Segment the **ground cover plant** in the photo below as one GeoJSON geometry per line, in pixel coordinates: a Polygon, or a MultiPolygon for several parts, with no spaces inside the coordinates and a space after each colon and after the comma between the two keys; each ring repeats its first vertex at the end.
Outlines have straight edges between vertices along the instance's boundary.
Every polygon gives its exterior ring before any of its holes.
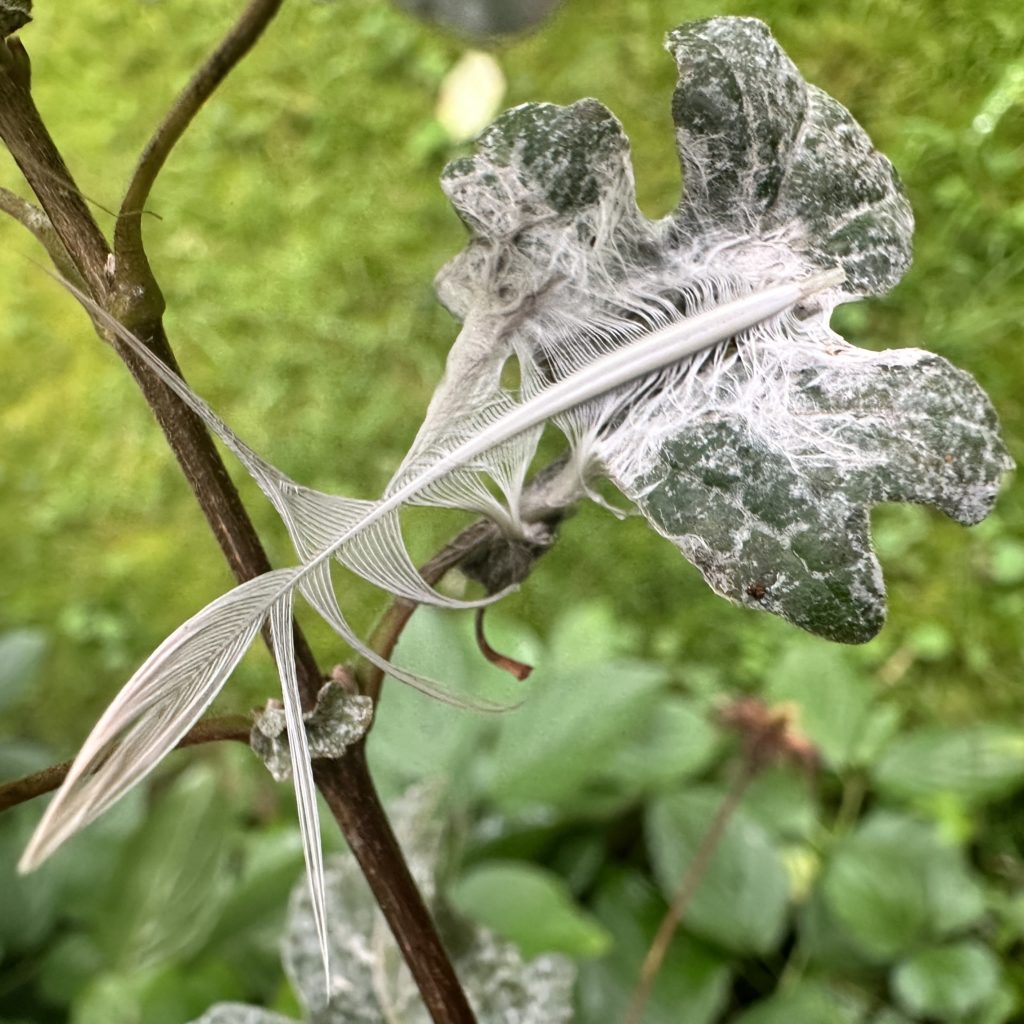
{"type": "MultiPolygon", "coordinates": [[[[300,555],[309,559],[326,541],[351,568],[405,598],[454,601],[424,590],[392,533],[377,532],[352,553],[353,526],[369,515],[391,530],[386,513],[410,496],[488,513],[504,530],[471,534],[475,576],[495,591],[523,577],[564,509],[594,490],[594,469],[609,477],[697,564],[715,588],[741,603],[774,610],[831,638],[865,640],[881,625],[881,586],[865,533],[867,506],[899,497],[930,501],[970,523],[987,511],[1007,461],[989,405],[970,379],[936,358],[913,352],[858,356],[826,327],[834,303],[893,284],[905,265],[910,216],[891,170],[840,106],[806,87],[761,24],[726,19],[679,29],[670,39],[683,74],[674,105],[688,191],[681,210],[663,221],[646,221],[633,206],[624,136],[599,104],[522,107],[484,134],[475,157],[453,163],[444,176],[448,190],[475,237],[441,279],[442,297],[466,323],[423,429],[382,507],[347,502],[299,489],[234,439],[203,405],[191,404],[242,459],[285,519],[300,555]],[[526,485],[536,426],[553,415],[571,443],[571,456],[526,485]],[[645,376],[606,376],[620,354],[639,351],[650,333],[683,343],[670,366],[646,364],[645,376]],[[512,351],[518,357],[521,391],[502,388],[499,374],[512,351]],[[770,98],[781,88],[791,103],[773,110],[770,98]],[[458,453],[436,473],[438,452],[458,453]],[[691,353],[738,335],[706,356],[691,353]],[[717,455],[728,437],[733,465],[717,455]]],[[[309,707],[320,681],[300,643],[297,675],[279,587],[286,572],[264,577],[273,600],[247,615],[216,666],[194,660],[196,628],[179,635],[184,673],[163,655],[131,683],[79,767],[79,785],[65,788],[30,849],[35,860],[108,803],[187,730],[269,612],[291,722],[298,722],[300,688],[309,707]],[[181,683],[206,686],[189,718],[180,711],[181,683]],[[149,685],[163,708],[154,731],[149,685]]],[[[1012,1013],[1013,998],[991,954],[976,943],[930,947],[979,923],[981,911],[915,931],[911,945],[867,954],[894,966],[888,985],[902,1009],[917,1014],[1012,1013]],[[963,963],[986,983],[965,1004],[922,989],[963,963]]],[[[150,280],[138,235],[138,206],[127,204],[118,223],[113,260],[78,251],[83,282],[148,342],[163,334],[150,280]],[[126,292],[105,279],[121,273],[142,290],[126,292]]],[[[360,743],[343,754],[324,725],[351,724],[379,692],[380,671],[407,616],[399,602],[363,653],[379,664],[336,676],[309,734],[314,755],[361,757],[360,743]]],[[[414,891],[395,896],[396,851],[391,869],[359,847],[359,809],[320,760],[317,779],[346,830],[395,931],[416,927],[423,942],[434,943],[428,920],[416,914],[414,891]]],[[[432,969],[408,957],[434,1019],[462,1019],[457,986],[436,943],[432,969]]],[[[317,900],[319,865],[312,788],[295,772],[321,947],[333,942],[317,900]]],[[[504,887],[499,867],[454,889],[457,910],[486,919],[504,887]]],[[[101,308],[91,307],[97,325],[123,346],[166,424],[178,407],[131,354],[131,337],[101,308]]],[[[965,748],[1006,754],[996,791],[1015,782],[1014,734],[970,733],[965,748]]],[[[677,835],[675,857],[651,838],[648,862],[671,900],[681,860],[677,835]]],[[[767,888],[780,937],[791,896],[784,872],[776,871],[767,888]]],[[[360,644],[321,588],[302,591],[350,642],[360,644]]],[[[392,1018],[408,1000],[375,976],[369,994],[392,1018]]],[[[19,161],[45,204],[78,195],[65,188],[54,199],[31,159],[19,161]]],[[[706,827],[715,816],[713,794],[700,794],[690,818],[706,827]]],[[[427,567],[428,582],[467,553],[457,545],[427,567]]],[[[14,46],[9,80],[27,96],[27,69],[14,46]]],[[[873,986],[851,1013],[874,1013],[885,1000],[873,986]]],[[[282,732],[277,711],[259,722],[270,742],[282,732]]],[[[728,823],[705,872],[725,861],[728,823]]],[[[396,674],[424,686],[422,668],[407,662],[396,674]]],[[[686,921],[701,935],[699,897],[693,894],[686,921]]],[[[793,734],[793,744],[813,759],[816,737],[793,734]]],[[[236,573],[249,577],[260,567],[236,551],[236,573]]],[[[678,809],[648,817],[654,836],[678,809]]],[[[309,973],[296,972],[292,943],[292,977],[309,997],[309,973]]],[[[202,621],[222,630],[223,601],[202,621]]],[[[236,718],[223,723],[223,735],[246,736],[236,718]]],[[[453,674],[442,664],[434,675],[450,687],[453,674]]],[[[480,1008],[490,997],[465,981],[480,1008]]],[[[256,581],[237,592],[246,599],[265,585],[256,581]]],[[[753,951],[766,956],[771,948],[763,934],[753,951]]],[[[735,726],[745,719],[736,708],[724,718],[735,726]]],[[[708,1012],[729,1012],[723,994],[708,1012]]],[[[739,759],[751,764],[748,736],[739,759]]],[[[618,712],[633,713],[637,693],[618,712]]],[[[577,992],[601,990],[593,980],[577,992]]]]}

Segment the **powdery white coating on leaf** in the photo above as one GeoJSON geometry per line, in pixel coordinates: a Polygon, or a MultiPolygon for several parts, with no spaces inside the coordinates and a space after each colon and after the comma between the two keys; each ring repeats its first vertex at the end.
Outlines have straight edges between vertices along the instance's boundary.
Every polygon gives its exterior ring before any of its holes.
{"type": "Polygon", "coordinates": [[[192,1024],[295,1024],[294,1020],[259,1007],[235,1003],[221,1003],[212,1007],[201,1017],[192,1024]]]}
{"type": "Polygon", "coordinates": [[[617,120],[594,99],[564,107],[531,103],[504,114],[479,140],[476,153],[447,167],[441,184],[472,234],[469,244],[437,277],[439,297],[465,323],[421,436],[443,437],[447,421],[465,414],[464,395],[478,405],[501,392],[500,373],[508,358],[518,359],[526,399],[642,335],[766,286],[840,268],[846,281],[704,352],[553,418],[569,439],[578,494],[589,493],[593,477],[608,476],[704,575],[715,590],[737,602],[770,611],[834,640],[859,641],[874,635],[884,619],[885,587],[868,537],[868,509],[882,500],[932,503],[964,523],[976,522],[990,510],[1002,473],[1011,468],[988,400],[969,376],[918,350],[877,355],[854,349],[828,327],[832,309],[840,302],[881,293],[896,284],[910,263],[912,214],[893,167],[841,105],[805,81],[762,23],[753,19],[718,18],[677,28],[667,40],[680,72],[672,106],[685,190],[676,212],[656,223],[643,217],[636,205],[628,142],[617,120]]]}
{"type": "Polygon", "coordinates": [[[976,523],[991,507],[1000,475],[1008,466],[991,407],[973,379],[941,358],[914,349],[874,355],[841,349],[834,356],[793,360],[788,444],[785,450],[752,434],[745,419],[727,412],[709,418],[666,442],[646,478],[638,479],[628,492],[656,528],[676,543],[719,593],[747,606],[773,611],[813,632],[837,641],[858,642],[872,638],[884,621],[885,597],[881,571],[870,544],[867,508],[884,500],[931,503],[962,523],[976,523]],[[821,457],[827,443],[836,455],[821,457]]]}
{"type": "MultiPolygon", "coordinates": [[[[365,734],[372,720],[373,710],[372,700],[368,697],[350,693],[338,683],[329,682],[319,691],[316,707],[303,715],[306,725],[309,753],[312,758],[338,758],[350,746],[365,734]]],[[[256,717],[250,743],[254,751],[264,763],[276,781],[284,781],[292,776],[292,764],[286,736],[286,716],[283,706],[272,700],[256,717]]]]}
{"type": "Polygon", "coordinates": [[[572,999],[577,971],[569,959],[558,955],[541,955],[527,962],[512,944],[500,940],[486,929],[478,928],[469,949],[459,958],[458,971],[479,1024],[568,1024],[572,1019],[572,999]]]}
{"type": "Polygon", "coordinates": [[[685,195],[674,221],[681,241],[703,246],[716,237],[748,236],[778,241],[823,268],[841,265],[846,273],[848,295],[877,294],[895,285],[910,264],[913,223],[910,209],[891,163],[873,147],[865,132],[838,102],[805,81],[762,22],[746,18],[718,18],[682,26],[669,34],[666,45],[678,64],[679,78],[672,106],[684,179],[685,195]]]}
{"type": "MultiPolygon", "coordinates": [[[[299,885],[293,893],[283,951],[285,967],[313,1021],[322,1024],[429,1024],[430,1017],[353,857],[346,855],[329,860],[326,874],[329,914],[332,975],[329,1002],[325,997],[320,956],[310,918],[309,900],[305,886],[299,885]]],[[[448,939],[455,967],[480,1024],[563,1024],[571,1019],[571,996],[576,973],[570,961],[560,956],[541,956],[527,963],[513,947],[483,930],[458,927],[448,939]]],[[[438,905],[436,878],[445,843],[446,823],[438,812],[440,791],[430,785],[414,788],[390,809],[392,821],[420,890],[439,921],[451,923],[451,915],[438,905]]]]}

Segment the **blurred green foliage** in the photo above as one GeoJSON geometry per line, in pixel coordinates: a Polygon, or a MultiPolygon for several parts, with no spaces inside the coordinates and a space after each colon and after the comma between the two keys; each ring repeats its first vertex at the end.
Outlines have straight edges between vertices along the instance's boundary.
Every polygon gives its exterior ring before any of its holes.
{"type": "MultiPolygon", "coordinates": [[[[530,871],[559,926],[593,953],[612,934],[610,951],[583,964],[581,1019],[599,1021],[625,1001],[695,827],[728,776],[728,743],[707,712],[723,695],[751,691],[798,704],[827,764],[817,794],[784,772],[757,782],[735,827],[775,851],[758,862],[785,866],[785,894],[730,913],[763,913],[737,944],[714,897],[671,951],[650,1019],[718,1020],[725,1007],[759,1003],[741,1021],[1009,1021],[1020,1000],[1024,870],[1020,802],[1024,737],[1010,724],[1024,712],[1024,490],[1011,483],[990,520],[968,532],[921,508],[881,508],[873,519],[891,596],[890,625],[865,648],[832,649],[769,617],[728,607],[643,523],[615,521],[595,507],[580,511],[520,594],[507,601],[492,639],[540,666],[523,709],[499,724],[430,704],[390,684],[372,746],[385,791],[442,770],[466,783],[457,803],[469,833],[461,901],[467,911],[502,871],[530,871]]],[[[376,496],[412,439],[457,326],[432,298],[431,277],[465,237],[436,184],[443,163],[457,153],[433,119],[439,83],[467,46],[374,0],[290,0],[264,40],[196,120],[156,185],[145,235],[169,304],[168,329],[190,380],[245,438],[300,481],[357,497],[376,496]]],[[[509,81],[507,103],[597,96],[622,119],[634,145],[641,205],[650,215],[669,210],[680,188],[668,109],[674,73],[659,40],[677,22],[718,13],[764,17],[805,75],[845,103],[901,171],[918,218],[916,266],[890,298],[839,310],[836,324],[855,345],[929,347],[974,373],[993,398],[1014,456],[1024,458],[1024,28],[1016,0],[854,0],[840,7],[794,0],[570,0],[537,34],[494,49],[509,81]]],[[[126,373],[73,306],[27,259],[40,253],[14,223],[1,220],[0,413],[0,630],[0,692],[1,778],[70,754],[132,669],[179,623],[229,585],[228,574],[172,459],[126,373]]],[[[178,755],[175,768],[28,881],[6,884],[37,808],[26,807],[0,818],[0,1018],[46,1019],[180,1021],[231,995],[294,1011],[276,964],[276,930],[301,858],[292,826],[279,821],[278,795],[240,749],[178,755]],[[184,905],[147,919],[177,921],[199,873],[209,915],[183,915],[173,933],[145,935],[148,963],[129,964],[115,947],[136,903],[107,893],[140,859],[184,905]],[[144,798],[155,830],[166,813],[215,834],[177,863],[156,864],[167,845],[139,831],[144,798]]],[[[65,9],[40,1],[24,37],[32,55],[36,101],[105,228],[136,154],[166,105],[238,10],[237,0],[117,0],[65,9]]],[[[420,668],[478,679],[468,620],[424,617],[402,651],[420,668]]],[[[274,685],[269,659],[256,651],[228,687],[221,703],[236,710],[261,702],[274,685]]],[[[433,512],[410,523],[413,549],[425,557],[459,524],[433,512]]],[[[247,481],[239,482],[277,563],[290,558],[281,530],[247,481]]],[[[382,604],[379,593],[353,583],[344,606],[367,629],[382,604]]],[[[313,638],[324,664],[346,655],[314,626],[313,638]]],[[[1,155],[0,184],[18,188],[18,170],[1,155]]],[[[531,949],[545,939],[502,925],[531,949]]]]}
{"type": "MultiPolygon", "coordinates": [[[[818,772],[781,764],[759,773],[727,826],[669,949],[644,1021],[694,1024],[894,1024],[898,1021],[1008,1024],[1024,1012],[1023,763],[1024,728],[981,722],[968,732],[908,723],[897,694],[877,692],[864,671],[848,671],[837,683],[840,708],[862,699],[860,715],[796,715],[822,759],[818,772]],[[949,754],[945,772],[931,770],[949,754]]],[[[439,879],[451,910],[515,943],[527,958],[554,951],[576,960],[578,1024],[621,1022],[646,950],[740,765],[736,735],[721,724],[720,709],[735,697],[728,681],[608,655],[621,631],[609,603],[579,605],[561,617],[548,645],[505,618],[494,629],[506,649],[539,656],[536,685],[541,692],[576,694],[587,677],[619,679],[631,697],[616,701],[597,683],[586,716],[539,716],[531,701],[505,715],[484,717],[442,706],[405,687],[389,686],[368,748],[381,789],[392,798],[427,780],[432,820],[447,816],[451,826],[439,879]],[[621,769],[657,754],[650,737],[684,720],[700,756],[671,761],[652,774],[621,769]],[[523,729],[537,741],[529,747],[531,771],[524,773],[523,729]]],[[[151,785],[75,839],[40,872],[0,887],[0,1021],[178,1024],[197,1018],[211,1003],[236,1000],[302,1016],[278,962],[288,889],[302,886],[300,841],[287,798],[244,748],[224,745],[174,756],[151,785]]],[[[475,649],[450,616],[424,609],[414,619],[401,646],[410,664],[446,654],[457,685],[473,683],[475,649]]],[[[785,706],[813,708],[823,675],[840,664],[814,655],[806,639],[807,658],[790,666],[785,706]]],[[[38,809],[28,804],[0,817],[0,871],[7,880],[38,809]]],[[[11,744],[0,745],[0,768],[11,763],[11,744]]],[[[319,986],[297,975],[300,991],[319,986]]],[[[314,955],[302,970],[320,970],[314,955]]]]}

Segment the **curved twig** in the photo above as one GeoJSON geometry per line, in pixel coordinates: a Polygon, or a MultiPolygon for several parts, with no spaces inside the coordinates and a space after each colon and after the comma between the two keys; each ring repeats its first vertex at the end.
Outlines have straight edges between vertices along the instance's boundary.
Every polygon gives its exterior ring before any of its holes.
{"type": "Polygon", "coordinates": [[[38,207],[5,187],[0,187],[0,211],[5,212],[29,231],[49,252],[50,246],[57,236],[45,213],[38,207]]]}
{"type": "Polygon", "coordinates": [[[0,135],[36,196],[65,252],[94,297],[102,303],[111,283],[106,271],[110,250],[61,155],[40,116],[31,96],[28,54],[17,38],[0,42],[0,135]]]}
{"type": "Polygon", "coordinates": [[[710,826],[683,877],[642,964],[639,979],[632,995],[625,1019],[626,1024],[640,1024],[642,1017],[668,949],[700,883],[703,879],[731,819],[740,804],[749,784],[757,773],[757,767],[749,761],[745,761],[721,803],[710,826]]]}
{"type": "MultiPolygon", "coordinates": [[[[24,777],[0,785],[0,812],[56,789],[61,785],[73,762],[65,761],[24,777]]],[[[235,741],[248,744],[253,722],[246,716],[238,715],[228,715],[199,721],[182,739],[176,746],[182,748],[218,741],[235,741]]]]}
{"type": "Polygon", "coordinates": [[[244,12],[178,96],[140,155],[120,208],[114,236],[114,249],[117,261],[124,264],[133,276],[148,277],[148,265],[142,244],[141,229],[141,216],[152,187],[169,154],[197,113],[227,75],[251,49],[281,6],[283,0],[251,0],[244,12]]]}
{"type": "Polygon", "coordinates": [[[58,272],[84,291],[86,286],[46,213],[34,204],[24,199],[8,189],[0,187],[0,211],[6,213],[29,231],[44,248],[58,272]]]}
{"type": "MultiPolygon", "coordinates": [[[[489,520],[480,520],[465,529],[418,570],[428,584],[435,585],[452,569],[458,566],[464,559],[488,546],[498,534],[498,528],[489,520]]],[[[383,658],[390,660],[403,631],[419,604],[398,596],[389,604],[370,636],[368,646],[383,658]]],[[[355,672],[360,691],[377,702],[385,674],[379,666],[361,658],[357,661],[355,672]]]]}
{"type": "MultiPolygon", "coordinates": [[[[573,514],[573,507],[579,496],[572,488],[566,489],[557,484],[566,469],[567,461],[564,454],[536,473],[525,488],[521,503],[521,512],[524,522],[545,523],[551,536],[561,521],[573,514]]],[[[480,519],[466,528],[419,569],[420,574],[430,586],[436,585],[450,570],[488,556],[503,540],[502,530],[490,519],[480,519]]],[[[390,660],[401,635],[418,605],[400,596],[391,602],[376,625],[368,642],[370,647],[385,659],[390,660]]],[[[377,702],[385,673],[377,666],[360,657],[355,666],[356,679],[361,691],[377,702]]],[[[508,579],[489,589],[492,593],[510,584],[519,584],[529,572],[535,559],[545,550],[544,545],[537,545],[514,579],[508,579]]],[[[528,667],[507,658],[508,664],[500,666],[518,676],[518,669],[528,667]]]]}

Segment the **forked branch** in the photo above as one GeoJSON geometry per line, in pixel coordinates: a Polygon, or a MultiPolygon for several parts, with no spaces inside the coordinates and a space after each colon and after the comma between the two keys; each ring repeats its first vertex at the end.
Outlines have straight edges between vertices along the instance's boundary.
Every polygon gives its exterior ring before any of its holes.
{"type": "Polygon", "coordinates": [[[141,220],[147,199],[159,173],[173,148],[197,113],[228,74],[251,49],[280,8],[283,0],[252,0],[238,20],[179,95],[149,140],[139,158],[120,208],[114,238],[114,249],[118,263],[124,264],[133,275],[150,278],[142,241],[141,220]]]}
{"type": "Polygon", "coordinates": [[[103,303],[107,297],[111,281],[108,271],[109,247],[94,219],[61,155],[43,122],[31,96],[29,58],[20,41],[13,38],[6,41],[0,40],[0,135],[39,201],[53,230],[65,249],[67,256],[96,300],[103,303]]]}

